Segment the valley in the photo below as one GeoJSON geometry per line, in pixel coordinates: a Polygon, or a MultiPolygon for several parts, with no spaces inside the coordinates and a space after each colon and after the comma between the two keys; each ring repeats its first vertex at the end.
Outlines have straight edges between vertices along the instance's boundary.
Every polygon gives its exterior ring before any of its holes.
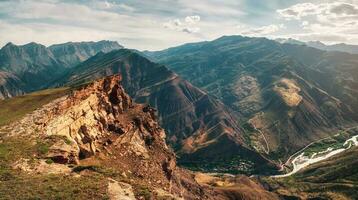
{"type": "Polygon", "coordinates": [[[172,70],[198,87],[217,98],[234,111],[238,112],[241,124],[250,139],[249,146],[277,163],[281,160],[285,160],[293,154],[311,143],[330,136],[342,128],[348,127],[358,119],[355,111],[358,107],[357,97],[358,78],[356,73],[357,57],[348,53],[326,52],[303,45],[289,44],[281,44],[265,38],[254,38],[239,36],[224,36],[215,40],[188,44],[155,52],[145,52],[147,56],[157,62],[165,64],[172,70]],[[335,76],[329,75],[335,72],[335,76]]]}
{"type": "Polygon", "coordinates": [[[335,135],[332,137],[320,139],[319,141],[313,142],[308,145],[301,150],[297,152],[293,155],[286,161],[285,166],[293,168],[292,170],[285,174],[271,176],[277,178],[287,177],[292,175],[307,167],[312,164],[325,160],[331,157],[353,148],[358,145],[358,135],[356,135],[358,130],[358,126],[355,126],[335,135]],[[354,132],[346,136],[341,135],[348,132],[354,132]],[[345,140],[345,137],[350,137],[349,138],[345,140]],[[354,133],[354,136],[350,135],[354,133]]]}
{"type": "Polygon", "coordinates": [[[195,0],[0,0],[0,200],[358,200],[358,0],[195,0]]]}
{"type": "Polygon", "coordinates": [[[357,83],[357,57],[346,53],[328,52],[303,45],[280,43],[269,39],[238,36],[225,36],[212,41],[187,44],[156,52],[130,50],[112,41],[58,44],[48,47],[34,43],[23,45],[8,44],[0,50],[0,109],[0,195],[8,199],[31,197],[43,199],[87,199],[93,197],[100,199],[168,199],[285,199],[354,199],[357,184],[355,162],[358,146],[357,83]],[[11,194],[8,190],[13,184],[17,193],[11,194]],[[32,179],[37,184],[25,187],[32,179]],[[319,189],[320,184],[325,186],[324,191],[319,189]]]}

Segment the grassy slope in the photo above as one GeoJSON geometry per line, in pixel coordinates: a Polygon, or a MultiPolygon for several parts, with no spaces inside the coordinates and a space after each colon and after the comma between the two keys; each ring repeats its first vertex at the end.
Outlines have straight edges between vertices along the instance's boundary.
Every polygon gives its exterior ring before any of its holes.
{"type": "Polygon", "coordinates": [[[358,162],[357,158],[358,154],[358,146],[348,151],[337,155],[329,159],[312,165],[300,172],[290,177],[278,179],[270,178],[266,179],[272,189],[280,193],[289,196],[297,196],[320,197],[326,199],[358,199],[358,195],[356,191],[358,191],[358,167],[357,169],[358,162]]]}
{"type": "Polygon", "coordinates": [[[0,143],[0,200],[7,199],[107,199],[106,190],[106,178],[101,174],[97,173],[93,173],[79,177],[64,175],[51,175],[31,173],[27,173],[13,168],[13,163],[21,159],[22,158],[29,159],[29,163],[35,162],[37,157],[42,153],[46,153],[46,144],[36,141],[27,140],[24,138],[14,137],[10,137],[0,143]]]}
{"type": "Polygon", "coordinates": [[[58,88],[54,89],[50,89],[36,92],[25,95],[12,98],[0,101],[0,126],[2,126],[10,123],[20,119],[28,113],[30,113],[36,109],[50,102],[55,99],[64,95],[70,91],[69,88],[58,88]]]}
{"type": "MultiPolygon", "coordinates": [[[[40,140],[36,140],[19,136],[2,138],[4,133],[0,133],[0,199],[90,199],[108,199],[106,192],[106,177],[100,173],[90,172],[90,174],[79,177],[60,175],[47,175],[31,173],[27,173],[17,170],[12,167],[14,163],[22,158],[29,159],[29,163],[36,162],[34,161],[48,150],[48,145],[40,140]]],[[[68,93],[73,89],[67,88],[59,88],[35,92],[30,94],[0,101],[0,126],[6,125],[12,122],[19,120],[27,114],[59,97],[68,93]]]]}

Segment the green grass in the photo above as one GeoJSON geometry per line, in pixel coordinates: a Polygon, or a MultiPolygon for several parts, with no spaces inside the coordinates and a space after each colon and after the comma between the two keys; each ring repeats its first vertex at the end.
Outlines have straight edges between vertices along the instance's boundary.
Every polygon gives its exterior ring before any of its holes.
{"type": "Polygon", "coordinates": [[[68,93],[71,90],[68,88],[58,88],[54,89],[43,90],[25,95],[12,98],[0,101],[0,126],[5,125],[20,119],[27,114],[59,97],[60,97],[68,93]]]}
{"type": "Polygon", "coordinates": [[[17,174],[14,172],[10,172],[7,180],[1,182],[0,187],[0,199],[71,199],[108,199],[106,192],[106,188],[107,186],[105,177],[99,174],[94,174],[84,175],[80,177],[67,176],[63,175],[43,175],[23,174],[25,173],[17,174]]]}
{"type": "Polygon", "coordinates": [[[135,192],[134,190],[136,196],[139,200],[139,198],[145,198],[143,199],[148,200],[152,199],[152,194],[149,188],[145,186],[138,186],[134,188],[135,192]]]}
{"type": "MultiPolygon", "coordinates": [[[[51,175],[31,173],[27,173],[13,168],[15,162],[23,158],[28,160],[29,165],[37,163],[38,159],[43,158],[48,152],[51,145],[58,140],[62,140],[67,144],[72,144],[68,138],[60,136],[52,136],[41,138],[33,138],[18,136],[12,136],[4,138],[0,134],[0,199],[94,199],[109,199],[106,193],[107,187],[107,177],[115,177],[120,175],[112,170],[98,167],[83,167],[77,171],[82,174],[79,178],[71,175],[51,175]],[[82,173],[83,169],[89,169],[82,173]]],[[[8,124],[19,120],[29,113],[54,100],[71,92],[74,88],[59,88],[55,89],[50,89],[32,93],[26,95],[0,101],[0,126],[8,124]]],[[[54,162],[50,159],[45,161],[48,165],[54,162]]]]}
{"type": "Polygon", "coordinates": [[[40,155],[44,155],[48,153],[49,149],[49,145],[46,143],[39,142],[37,145],[37,149],[40,155]]]}
{"type": "Polygon", "coordinates": [[[78,172],[78,173],[84,170],[92,171],[103,175],[106,176],[113,178],[120,177],[120,175],[117,171],[113,169],[100,166],[94,165],[78,165],[80,166],[75,166],[72,171],[74,172],[78,172]]]}
{"type": "MultiPolygon", "coordinates": [[[[298,196],[302,193],[318,196],[330,194],[339,195],[344,195],[353,199],[358,199],[358,177],[358,170],[357,166],[358,162],[357,158],[358,152],[358,148],[355,147],[345,152],[323,161],[313,164],[305,169],[289,177],[279,178],[263,177],[261,180],[269,185],[274,191],[283,190],[289,191],[298,196]]],[[[329,199],[340,199],[333,195],[333,198],[326,198],[329,199]]]]}
{"type": "MultiPolygon", "coordinates": [[[[29,140],[28,138],[16,137],[7,137],[0,145],[0,199],[67,199],[109,199],[106,193],[107,185],[107,179],[109,172],[109,170],[102,169],[92,170],[79,177],[74,177],[70,175],[51,175],[31,173],[27,173],[13,168],[13,163],[21,159],[22,158],[29,159],[30,166],[42,154],[47,152],[49,145],[45,142],[50,142],[53,140],[46,139],[42,142],[29,140]]],[[[46,164],[52,164],[53,160],[46,160],[46,164]]]]}
{"type": "Polygon", "coordinates": [[[345,141],[354,135],[353,133],[351,134],[350,134],[346,132],[341,132],[331,137],[315,143],[305,150],[304,151],[304,155],[310,157],[315,153],[320,152],[327,150],[327,148],[333,148],[333,150],[339,149],[344,147],[345,148],[343,145],[345,141]]]}

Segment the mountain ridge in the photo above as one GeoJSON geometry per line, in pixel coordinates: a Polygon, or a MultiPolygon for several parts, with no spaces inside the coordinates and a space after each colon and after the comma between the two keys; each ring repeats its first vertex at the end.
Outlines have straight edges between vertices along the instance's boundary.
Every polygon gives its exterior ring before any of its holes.
{"type": "MultiPolygon", "coordinates": [[[[239,198],[247,200],[253,200],[259,198],[278,200],[277,195],[267,191],[258,183],[246,177],[233,179],[230,186],[238,188],[233,190],[200,182],[194,173],[176,166],[175,154],[165,144],[165,132],[156,121],[155,110],[147,105],[134,103],[124,90],[120,83],[121,79],[120,75],[113,75],[71,88],[65,89],[66,93],[59,96],[57,91],[39,92],[43,94],[57,95],[55,98],[28,113],[22,113],[18,120],[0,127],[0,157],[5,159],[0,159],[0,181],[0,192],[5,199],[32,198],[50,199],[53,195],[53,188],[59,190],[56,194],[56,198],[70,199],[86,199],[90,198],[109,199],[211,199],[223,199],[239,198]],[[12,186],[14,192],[9,193],[7,188],[12,186]],[[248,190],[240,190],[241,186],[248,190]],[[33,184],[27,184],[30,180],[33,184]]],[[[32,98],[37,99],[39,94],[29,94],[22,97],[14,97],[12,103],[6,100],[6,104],[16,105],[16,101],[22,98],[32,98]]],[[[28,101],[24,104],[32,103],[28,101]]]]}
{"type": "Polygon", "coordinates": [[[284,39],[286,38],[278,38],[274,40],[281,43],[297,44],[300,45],[305,45],[322,50],[327,51],[337,51],[349,53],[354,54],[358,54],[358,45],[349,44],[341,43],[334,44],[328,45],[323,43],[319,41],[311,41],[305,42],[297,40],[290,38],[284,39]]]}
{"type": "Polygon", "coordinates": [[[63,74],[67,69],[76,65],[100,51],[104,51],[106,52],[114,49],[123,48],[117,42],[105,41],[98,42],[92,42],[70,43],[53,45],[49,47],[32,42],[24,45],[16,45],[12,43],[9,43],[0,49],[0,72],[2,73],[11,74],[12,79],[6,81],[6,77],[2,76],[2,82],[3,82],[1,98],[6,98],[45,88],[57,77],[63,74]],[[11,86],[7,84],[12,83],[11,86]],[[38,77],[35,79],[32,77],[38,77]]]}
{"type": "Polygon", "coordinates": [[[258,151],[264,153],[269,149],[260,147],[268,145],[273,159],[284,158],[303,147],[307,142],[316,140],[332,132],[338,132],[340,128],[358,122],[354,111],[358,105],[355,99],[357,83],[356,67],[357,60],[353,54],[334,52],[327,52],[301,45],[291,44],[283,44],[264,38],[254,38],[238,36],[224,36],[213,41],[179,46],[156,52],[146,52],[147,56],[158,62],[166,65],[175,72],[201,89],[218,98],[226,105],[243,116],[251,130],[253,145],[258,147],[258,151]],[[336,72],[338,76],[332,76],[336,72]]]}
{"type": "MultiPolygon", "coordinates": [[[[260,160],[260,165],[253,164],[252,171],[262,165],[273,165],[269,168],[274,169],[274,165],[264,158],[257,154],[247,145],[245,133],[240,126],[239,119],[235,112],[225,107],[222,103],[196,88],[186,81],[182,79],[162,65],[159,65],[148,60],[135,52],[126,49],[122,49],[104,54],[98,54],[75,68],[63,78],[63,83],[70,84],[78,84],[89,81],[93,79],[117,73],[123,74],[123,86],[135,100],[137,102],[146,103],[158,109],[159,119],[163,127],[167,130],[169,144],[178,152],[180,163],[201,163],[191,159],[193,154],[199,150],[206,152],[210,151],[211,145],[221,141],[220,137],[226,140],[233,141],[233,145],[242,151],[247,151],[247,155],[243,153],[244,159],[249,159],[260,160]],[[227,137],[221,137],[222,135],[231,135],[227,137]],[[250,159],[250,154],[255,155],[250,159]]],[[[222,155],[229,153],[223,159],[231,160],[237,150],[232,149],[225,152],[221,152],[222,155]]],[[[210,164],[212,157],[201,154],[200,158],[210,164]]],[[[215,166],[207,166],[203,168],[212,168],[215,166]]]]}

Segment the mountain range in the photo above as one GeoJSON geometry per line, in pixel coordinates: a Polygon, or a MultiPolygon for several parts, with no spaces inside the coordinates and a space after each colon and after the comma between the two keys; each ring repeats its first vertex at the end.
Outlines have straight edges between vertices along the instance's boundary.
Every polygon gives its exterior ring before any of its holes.
{"type": "Polygon", "coordinates": [[[221,171],[226,171],[241,172],[246,173],[248,169],[253,173],[262,173],[267,172],[275,167],[267,159],[256,152],[247,145],[247,137],[244,132],[240,127],[239,118],[237,114],[219,101],[184,80],[163,65],[154,63],[134,51],[123,49],[110,52],[106,54],[100,53],[77,66],[70,71],[65,77],[61,78],[64,83],[74,85],[93,80],[97,78],[119,73],[123,75],[123,85],[126,90],[137,102],[146,103],[154,107],[158,110],[159,120],[167,132],[168,137],[167,141],[176,151],[179,157],[179,162],[187,164],[194,168],[200,168],[204,170],[212,170],[216,168],[221,171]],[[237,167],[240,162],[243,167],[237,167]],[[227,148],[218,148],[223,145],[227,148]],[[248,167],[243,163],[247,163],[248,167]]]}
{"type": "MultiPolygon", "coordinates": [[[[0,50],[0,99],[0,119],[0,157],[5,162],[0,162],[0,181],[5,181],[5,187],[0,186],[0,195],[9,198],[21,198],[25,196],[12,196],[5,189],[14,185],[23,185],[25,181],[35,180],[40,186],[29,191],[16,188],[21,193],[36,198],[36,191],[41,190],[47,191],[54,187],[65,188],[50,179],[47,174],[55,173],[68,180],[71,187],[85,186],[80,191],[95,192],[96,198],[111,198],[124,193],[133,198],[212,199],[354,199],[356,187],[354,160],[357,150],[354,138],[357,133],[358,109],[358,57],[349,50],[330,49],[294,40],[275,40],[237,36],[224,36],[215,40],[186,44],[159,51],[140,51],[127,49],[113,41],[66,43],[49,46],[33,43],[19,46],[9,43],[0,50]],[[289,172],[294,168],[292,160],[302,154],[312,158],[335,150],[350,140],[349,146],[339,155],[311,165],[288,177],[276,178],[270,175],[289,172]],[[192,172],[181,167],[196,171],[219,173],[219,176],[192,172]],[[28,172],[41,174],[35,177],[27,176],[28,172]],[[26,172],[17,176],[14,169],[26,172]],[[48,181],[52,188],[39,184],[48,181]],[[81,176],[79,184],[72,176],[81,176]],[[325,190],[320,189],[320,185],[325,185],[325,190]],[[97,181],[102,184],[91,184],[97,181]]],[[[43,198],[50,198],[52,193],[38,193],[43,198]]],[[[79,191],[80,198],[89,198],[88,194],[79,191]]],[[[64,193],[58,198],[75,198],[64,193]]],[[[66,188],[71,195],[76,192],[66,188]]]]}
{"type": "Polygon", "coordinates": [[[305,46],[293,44],[283,44],[263,38],[253,38],[238,36],[225,36],[213,41],[188,44],[155,52],[145,52],[152,60],[164,64],[194,85],[205,91],[218,99],[241,116],[242,126],[249,135],[250,146],[263,154],[267,154],[270,158],[278,161],[287,159],[291,155],[311,142],[336,133],[341,129],[352,126],[357,120],[357,95],[358,82],[357,69],[358,59],[355,55],[341,52],[328,52],[305,46]]]}
{"type": "Polygon", "coordinates": [[[327,51],[336,51],[349,53],[354,54],[358,54],[358,45],[354,45],[342,43],[327,45],[319,41],[312,41],[304,42],[290,38],[286,39],[282,38],[277,38],[276,41],[282,43],[288,43],[292,44],[305,45],[319,49],[327,51]]]}
{"type": "Polygon", "coordinates": [[[101,51],[106,52],[116,49],[123,48],[117,42],[105,41],[98,42],[83,42],[79,43],[71,42],[63,44],[54,45],[47,47],[43,45],[35,43],[31,43],[19,46],[12,43],[9,43],[0,49],[0,98],[2,99],[18,95],[45,88],[49,86],[51,82],[55,80],[67,70],[101,51]]]}

